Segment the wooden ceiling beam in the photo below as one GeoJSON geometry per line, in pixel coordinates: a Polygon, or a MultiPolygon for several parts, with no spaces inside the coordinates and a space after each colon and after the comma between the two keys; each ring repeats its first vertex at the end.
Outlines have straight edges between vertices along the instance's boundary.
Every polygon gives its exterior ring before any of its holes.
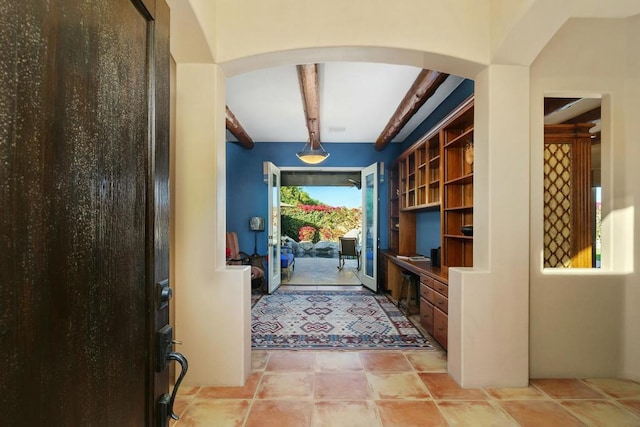
{"type": "Polygon", "coordinates": [[[431,70],[422,70],[403,99],[383,130],[375,142],[374,148],[379,151],[385,148],[407,123],[410,119],[420,108],[436,91],[450,75],[431,70]]]}
{"type": "Polygon", "coordinates": [[[318,71],[317,64],[303,64],[297,66],[297,70],[301,91],[307,128],[312,149],[318,149],[320,140],[319,109],[319,94],[318,71]]]}
{"type": "Polygon", "coordinates": [[[242,126],[236,117],[227,105],[226,108],[226,129],[237,139],[239,144],[244,148],[249,150],[254,148],[254,142],[242,126]]]}

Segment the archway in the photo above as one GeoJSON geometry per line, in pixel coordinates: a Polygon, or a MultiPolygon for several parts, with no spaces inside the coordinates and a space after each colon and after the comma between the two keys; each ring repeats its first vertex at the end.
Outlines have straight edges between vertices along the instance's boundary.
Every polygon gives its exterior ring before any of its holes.
{"type": "MultiPolygon", "coordinates": [[[[528,288],[525,277],[528,273],[526,264],[503,265],[499,281],[489,269],[490,254],[495,254],[502,243],[528,242],[527,226],[517,228],[522,234],[503,236],[488,224],[503,221],[510,212],[489,207],[501,204],[516,182],[521,195],[517,202],[526,207],[528,200],[528,158],[513,141],[527,134],[528,92],[527,67],[488,66],[489,40],[477,17],[469,18],[469,27],[452,26],[447,31],[458,31],[450,40],[446,31],[421,43],[413,36],[398,42],[395,47],[372,47],[389,42],[367,32],[371,39],[345,34],[335,37],[324,45],[338,46],[357,45],[365,47],[310,47],[312,42],[296,40],[296,45],[304,48],[291,49],[291,41],[274,36],[273,43],[260,44],[257,49],[245,49],[240,36],[238,49],[230,48],[233,42],[223,37],[216,39],[216,47],[225,46],[230,49],[216,49],[218,63],[214,62],[211,49],[203,61],[178,63],[178,156],[185,155],[178,165],[178,195],[181,187],[187,203],[177,209],[177,221],[183,240],[177,243],[179,254],[176,263],[178,286],[184,286],[178,309],[177,328],[185,332],[185,353],[189,353],[186,340],[199,356],[193,358],[192,381],[202,384],[240,384],[247,378],[250,368],[248,282],[242,272],[224,268],[224,252],[225,210],[224,77],[268,66],[336,60],[387,62],[436,69],[476,80],[478,131],[478,137],[487,142],[491,133],[491,148],[513,158],[509,168],[477,174],[482,192],[477,208],[479,225],[478,247],[488,247],[476,258],[485,271],[457,271],[452,279],[459,297],[451,312],[455,321],[450,326],[450,355],[454,355],[452,376],[464,384],[463,372],[472,378],[466,385],[504,375],[504,354],[512,356],[508,377],[502,384],[522,384],[527,381],[527,325],[526,312],[528,288]],[[474,316],[493,305],[490,296],[506,289],[518,303],[480,325],[475,325],[484,336],[501,344],[490,347],[470,337],[471,331],[463,331],[463,318],[474,316]],[[517,103],[489,103],[492,98],[511,98],[515,89],[517,103]],[[512,123],[506,132],[497,120],[490,120],[490,115],[512,123]],[[226,349],[222,356],[209,344],[212,340],[226,349]],[[201,324],[225,324],[224,330],[213,330],[201,324]],[[482,298],[474,298],[474,290],[485,289],[482,298]],[[518,339],[502,339],[514,336],[514,326],[518,331],[518,339]],[[514,291],[513,282],[522,283],[514,291]],[[499,214],[490,218],[489,211],[499,214]],[[446,46],[435,46],[443,40],[446,46]],[[450,53],[431,53],[430,50],[450,53]],[[460,38],[460,31],[468,34],[460,38]],[[462,308],[463,294],[466,306],[462,308]]],[[[489,146],[485,144],[476,148],[478,170],[489,162],[489,146]]],[[[416,18],[406,16],[422,29],[437,32],[416,18]]],[[[223,34],[228,27],[219,30],[223,34]]]]}

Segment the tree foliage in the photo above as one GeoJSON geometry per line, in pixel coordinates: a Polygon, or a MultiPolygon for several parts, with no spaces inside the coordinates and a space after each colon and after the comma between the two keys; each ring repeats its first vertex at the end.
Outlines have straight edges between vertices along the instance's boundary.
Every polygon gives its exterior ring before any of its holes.
{"type": "Polygon", "coordinates": [[[282,203],[289,204],[295,206],[300,204],[307,205],[319,205],[322,203],[317,200],[310,197],[308,193],[304,191],[298,186],[287,186],[285,187],[281,187],[280,195],[282,203]]]}
{"type": "Polygon", "coordinates": [[[281,202],[291,205],[282,208],[281,216],[282,236],[288,236],[296,241],[308,240],[316,244],[319,240],[328,241],[336,241],[350,230],[361,227],[361,208],[333,207],[311,198],[308,194],[299,187],[281,187],[281,202]]]}

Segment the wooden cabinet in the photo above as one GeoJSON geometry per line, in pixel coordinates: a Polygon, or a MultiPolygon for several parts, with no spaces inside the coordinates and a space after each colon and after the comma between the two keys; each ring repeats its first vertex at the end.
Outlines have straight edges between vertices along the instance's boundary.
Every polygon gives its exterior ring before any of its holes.
{"type": "Polygon", "coordinates": [[[544,126],[544,205],[543,209],[544,227],[544,268],[590,268],[596,266],[592,237],[595,221],[592,197],[592,134],[589,133],[590,123],[581,123],[577,124],[549,124],[544,126]]]}
{"type": "Polygon", "coordinates": [[[389,204],[388,233],[388,245],[391,250],[398,254],[411,255],[415,253],[416,249],[416,228],[415,215],[407,212],[401,209],[401,195],[400,163],[393,164],[388,172],[389,180],[389,204]]]}
{"type": "Polygon", "coordinates": [[[446,350],[448,347],[448,318],[447,314],[443,312],[436,308],[434,308],[434,312],[433,316],[434,320],[434,331],[432,337],[446,350]]]}
{"type": "Polygon", "coordinates": [[[433,336],[434,321],[433,318],[434,308],[432,304],[425,300],[426,299],[420,298],[420,322],[422,326],[430,336],[433,336]]]}
{"type": "Polygon", "coordinates": [[[421,324],[428,334],[433,338],[446,350],[447,346],[448,322],[448,287],[443,278],[435,278],[425,274],[420,274],[420,318],[421,324]]]}
{"type": "Polygon", "coordinates": [[[441,170],[440,165],[441,153],[439,132],[435,132],[428,140],[428,165],[427,169],[428,183],[428,187],[427,191],[428,197],[428,205],[437,205],[441,203],[441,170]]]}
{"type": "MultiPolygon", "coordinates": [[[[474,109],[473,98],[469,98],[422,138],[403,153],[389,169],[389,248],[391,256],[415,254],[416,248],[416,226],[415,213],[439,207],[441,218],[441,268],[435,269],[430,264],[426,274],[421,274],[420,297],[420,318],[422,326],[443,348],[447,350],[448,318],[448,267],[461,266],[468,267],[473,266],[473,236],[463,234],[462,226],[473,226],[473,183],[474,109]]],[[[386,278],[392,297],[398,296],[392,283],[399,282],[399,268],[388,265],[386,278]]]]}
{"type": "Polygon", "coordinates": [[[441,213],[441,265],[446,267],[457,266],[473,267],[473,234],[465,235],[462,231],[463,226],[473,226],[473,189],[474,109],[473,98],[469,98],[421,139],[400,155],[389,171],[390,182],[389,189],[389,249],[403,255],[414,254],[416,250],[415,215],[418,211],[439,208],[441,213]]]}
{"type": "Polygon", "coordinates": [[[416,231],[415,212],[419,210],[432,209],[440,207],[442,190],[441,189],[441,153],[440,134],[436,128],[404,152],[389,169],[389,214],[388,231],[389,249],[403,255],[412,255],[416,253],[416,231]]]}
{"type": "Polygon", "coordinates": [[[473,226],[473,150],[474,144],[473,135],[474,113],[473,102],[471,98],[461,105],[444,124],[441,129],[441,136],[443,167],[443,196],[441,224],[442,230],[442,264],[449,267],[454,266],[473,266],[473,236],[462,234],[462,226],[473,226]]]}
{"type": "Polygon", "coordinates": [[[401,211],[421,209],[439,206],[441,202],[440,139],[438,131],[434,130],[422,138],[402,154],[397,161],[399,180],[399,207],[401,211]]]}

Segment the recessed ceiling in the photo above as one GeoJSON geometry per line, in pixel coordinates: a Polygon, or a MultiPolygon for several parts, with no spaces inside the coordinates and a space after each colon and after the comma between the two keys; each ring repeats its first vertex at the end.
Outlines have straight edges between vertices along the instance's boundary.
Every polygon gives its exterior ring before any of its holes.
{"type": "MultiPolygon", "coordinates": [[[[333,62],[318,64],[320,108],[320,138],[322,142],[374,142],[380,134],[420,72],[421,68],[378,63],[333,62]]],[[[308,135],[296,66],[291,65],[260,70],[235,76],[227,79],[226,96],[227,105],[254,142],[300,142],[308,140],[308,135]]],[[[464,79],[456,76],[450,76],[411,119],[393,140],[393,142],[403,141],[464,79]]],[[[236,141],[234,137],[227,132],[228,139],[236,141]]]]}

